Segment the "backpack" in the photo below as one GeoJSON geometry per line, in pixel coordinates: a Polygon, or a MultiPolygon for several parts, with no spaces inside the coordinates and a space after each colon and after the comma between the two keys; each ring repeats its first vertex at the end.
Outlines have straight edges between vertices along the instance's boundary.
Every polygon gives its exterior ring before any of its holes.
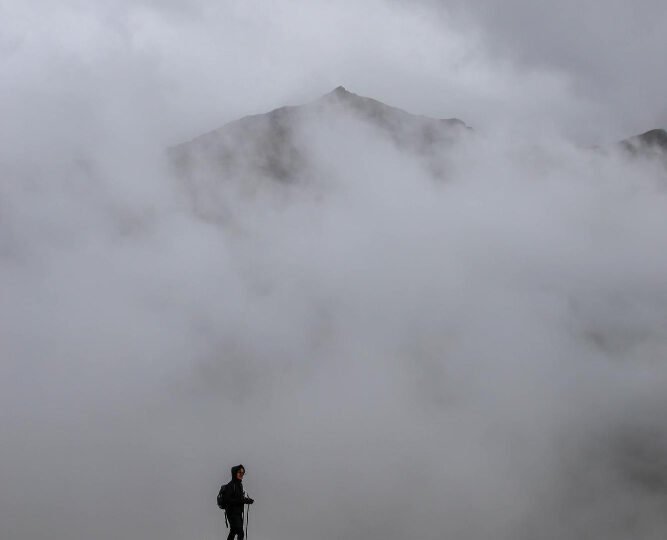
{"type": "Polygon", "coordinates": [[[225,510],[226,510],[225,491],[228,485],[229,484],[226,484],[221,486],[220,490],[217,496],[217,504],[220,509],[225,510]]]}

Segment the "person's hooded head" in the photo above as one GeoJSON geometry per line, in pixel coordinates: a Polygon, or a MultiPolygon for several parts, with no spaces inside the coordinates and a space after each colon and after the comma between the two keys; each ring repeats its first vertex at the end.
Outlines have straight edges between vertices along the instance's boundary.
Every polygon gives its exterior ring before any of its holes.
{"type": "Polygon", "coordinates": [[[243,465],[241,464],[231,468],[232,480],[235,481],[241,482],[245,473],[245,469],[243,465]]]}

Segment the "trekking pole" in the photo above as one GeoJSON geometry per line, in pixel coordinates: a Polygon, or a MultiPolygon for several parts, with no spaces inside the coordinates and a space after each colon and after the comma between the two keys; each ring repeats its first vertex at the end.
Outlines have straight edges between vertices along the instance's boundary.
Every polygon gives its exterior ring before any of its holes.
{"type": "Polygon", "coordinates": [[[248,540],[248,532],[249,518],[249,514],[250,504],[247,505],[246,523],[246,527],[245,540],[248,540]]]}

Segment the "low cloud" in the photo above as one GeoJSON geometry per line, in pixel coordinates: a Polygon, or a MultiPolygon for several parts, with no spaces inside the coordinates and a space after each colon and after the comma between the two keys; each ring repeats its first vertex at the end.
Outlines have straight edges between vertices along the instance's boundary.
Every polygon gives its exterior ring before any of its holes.
{"type": "MultiPolygon", "coordinates": [[[[667,303],[663,164],[615,150],[587,151],[562,134],[568,130],[534,93],[525,97],[551,129],[519,133],[529,122],[505,113],[472,118],[464,112],[492,110],[491,76],[552,89],[555,102],[588,111],[557,74],[513,72],[484,53],[482,64],[462,62],[469,98],[438,75],[439,52],[414,64],[403,58],[392,69],[388,53],[401,48],[382,32],[367,53],[385,67],[368,75],[366,59],[344,69],[345,51],[361,51],[367,25],[398,25],[406,11],[377,2],[377,23],[356,19],[366,8],[346,12],[316,4],[299,15],[275,7],[277,21],[299,21],[279,31],[259,15],[246,41],[259,44],[263,27],[278,46],[268,58],[287,58],[301,47],[279,39],[291,27],[311,36],[326,13],[354,32],[341,44],[304,52],[304,75],[288,68],[296,59],[262,67],[247,50],[236,64],[231,39],[213,31],[233,14],[239,26],[256,12],[249,7],[214,8],[195,2],[181,15],[149,3],[106,11],[70,4],[72,12],[29,3],[94,25],[72,31],[70,48],[57,42],[67,32],[58,25],[32,36],[39,23],[21,18],[2,68],[8,120],[2,127],[0,221],[2,451],[0,504],[3,528],[14,539],[222,537],[227,532],[212,498],[238,461],[247,465],[246,487],[257,501],[250,514],[250,537],[295,538],[367,536],[382,538],[557,538],[590,536],[656,538],[665,530],[665,446],[664,399],[667,303]],[[315,98],[331,72],[379,89],[378,99],[400,94],[405,86],[388,84],[400,73],[420,73],[419,85],[391,104],[440,117],[458,116],[477,129],[426,155],[403,146],[376,125],[329,109],[306,115],[292,126],[294,142],[308,159],[297,181],[280,183],[257,174],[252,162],[225,176],[205,176],[196,188],[218,213],[204,215],[193,203],[193,187],[174,176],[164,149],[239,115],[315,98]],[[176,58],[174,36],[198,30],[203,33],[176,58]],[[253,83],[285,67],[271,93],[253,83]],[[106,18],[113,15],[123,29],[116,39],[106,18]],[[223,43],[230,48],[224,58],[213,51],[223,43]],[[440,80],[431,91],[420,85],[440,80]],[[316,82],[300,86],[310,73],[316,82]]],[[[421,10],[407,19],[408,31],[433,27],[421,10]]],[[[434,30],[421,41],[411,34],[414,54],[441,39],[434,30]]],[[[519,110],[523,97],[508,90],[504,103],[519,110]]],[[[30,8],[4,7],[14,16],[30,14],[30,8]]]]}

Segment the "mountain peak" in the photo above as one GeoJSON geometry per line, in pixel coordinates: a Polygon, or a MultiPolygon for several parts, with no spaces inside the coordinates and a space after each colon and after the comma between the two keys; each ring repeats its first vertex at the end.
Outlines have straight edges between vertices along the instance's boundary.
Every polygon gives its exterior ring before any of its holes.
{"type": "Polygon", "coordinates": [[[667,132],[663,129],[654,129],[624,140],[620,143],[624,148],[634,154],[648,155],[658,152],[667,153],[667,132]]]}
{"type": "MultiPolygon", "coordinates": [[[[169,152],[177,175],[187,180],[188,185],[214,185],[219,179],[238,178],[248,182],[256,182],[256,178],[268,178],[283,182],[290,182],[319,174],[318,167],[322,166],[309,148],[308,141],[319,126],[335,125],[341,130],[340,137],[346,137],[344,132],[365,127],[378,137],[392,143],[401,151],[410,152],[422,159],[424,164],[438,176],[442,174],[442,154],[470,129],[462,121],[455,119],[439,119],[413,114],[371,98],[354,94],[341,85],[318,99],[305,105],[282,107],[266,113],[244,117],[186,143],[173,147],[169,152]],[[343,120],[336,125],[336,119],[343,120]]],[[[201,207],[203,213],[214,215],[216,210],[207,206],[207,202],[198,200],[194,202],[201,207]]],[[[335,140],[329,150],[334,154],[337,150],[335,140]]]]}
{"type": "Polygon", "coordinates": [[[667,132],[663,129],[654,129],[637,136],[645,144],[667,148],[667,132]]]}
{"type": "Polygon", "coordinates": [[[348,91],[344,86],[340,85],[335,88],[331,91],[322,97],[323,100],[327,100],[334,99],[339,101],[342,100],[346,100],[355,98],[360,99],[362,97],[348,91]]]}
{"type": "Polygon", "coordinates": [[[344,86],[340,85],[320,98],[319,102],[329,102],[348,106],[370,119],[377,121],[383,117],[389,116],[400,117],[404,120],[409,121],[414,121],[417,119],[428,122],[445,122],[465,126],[463,121],[456,119],[437,119],[409,113],[403,110],[372,98],[356,94],[347,90],[344,86]]]}

